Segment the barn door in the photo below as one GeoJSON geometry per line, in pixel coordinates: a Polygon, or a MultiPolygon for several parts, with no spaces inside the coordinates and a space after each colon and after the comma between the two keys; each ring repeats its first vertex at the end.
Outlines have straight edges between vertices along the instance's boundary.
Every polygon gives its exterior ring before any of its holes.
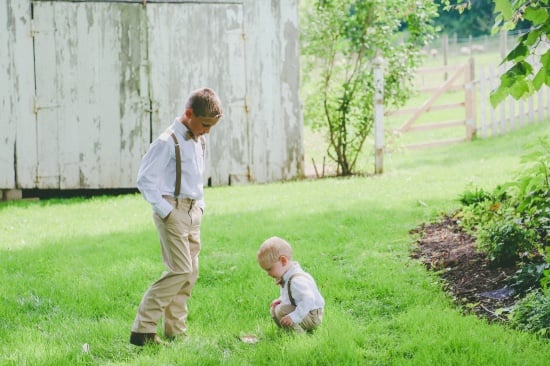
{"type": "Polygon", "coordinates": [[[144,106],[149,105],[145,62],[146,50],[144,13],[140,4],[93,2],[52,2],[38,1],[33,3],[33,27],[35,56],[36,98],[35,102],[37,155],[36,182],[37,188],[69,189],[74,188],[105,188],[134,187],[140,157],[149,140],[149,115],[144,106]]]}
{"type": "Polygon", "coordinates": [[[151,77],[151,96],[153,103],[153,138],[165,129],[184,109],[184,103],[189,93],[196,88],[208,86],[216,90],[221,99],[225,117],[211,132],[208,137],[208,156],[205,182],[214,185],[228,184],[231,176],[233,180],[248,181],[249,150],[250,146],[246,108],[245,38],[243,4],[229,3],[172,2],[170,3],[148,3],[147,8],[149,43],[149,57],[151,77]]]}

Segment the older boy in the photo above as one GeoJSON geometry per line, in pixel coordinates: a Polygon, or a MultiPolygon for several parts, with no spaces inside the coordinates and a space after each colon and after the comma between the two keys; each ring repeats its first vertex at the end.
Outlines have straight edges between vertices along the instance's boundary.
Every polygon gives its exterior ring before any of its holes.
{"type": "Polygon", "coordinates": [[[303,271],[298,263],[292,260],[292,249],[289,243],[278,237],[271,237],[261,245],[257,254],[257,260],[261,268],[265,270],[269,276],[275,279],[275,283],[281,286],[280,297],[271,302],[270,313],[276,325],[284,329],[291,329],[297,332],[311,331],[321,325],[325,303],[319,291],[315,282],[311,275],[303,271]]]}
{"type": "Polygon", "coordinates": [[[163,343],[156,333],[158,320],[163,317],[164,335],[170,339],[186,335],[187,327],[186,321],[188,313],[187,302],[198,276],[199,266],[198,258],[201,246],[200,229],[204,208],[203,191],[203,174],[205,166],[205,141],[202,135],[207,134],[222,116],[221,102],[215,92],[207,87],[193,91],[187,100],[183,114],[175,119],[171,126],[152,143],[149,149],[142,159],[137,179],[137,186],[143,196],[152,205],[153,217],[160,240],[163,261],[167,269],[162,275],[145,293],[139,307],[131,332],[130,343],[139,346],[149,343],[163,343]]]}

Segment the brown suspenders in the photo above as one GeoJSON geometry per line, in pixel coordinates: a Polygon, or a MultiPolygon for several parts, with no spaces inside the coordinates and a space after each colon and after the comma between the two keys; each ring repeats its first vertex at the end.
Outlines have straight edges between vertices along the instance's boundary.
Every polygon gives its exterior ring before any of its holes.
{"type": "Polygon", "coordinates": [[[288,280],[288,293],[289,299],[292,305],[295,306],[296,306],[296,304],[294,298],[292,297],[291,290],[291,282],[294,276],[303,276],[309,278],[306,274],[298,272],[298,273],[293,274],[288,280]]]}
{"type": "Polygon", "coordinates": [[[181,184],[181,158],[179,144],[177,139],[174,133],[171,133],[171,136],[174,141],[175,145],[176,163],[176,182],[174,196],[176,198],[179,196],[181,184]]]}
{"type": "MultiPolygon", "coordinates": [[[[181,157],[179,144],[177,139],[174,133],[172,131],[171,136],[174,141],[175,145],[176,165],[176,180],[174,196],[176,199],[179,195],[181,186],[181,157]]],[[[205,151],[205,140],[203,136],[198,137],[201,141],[202,148],[203,152],[204,155],[205,151]]]]}

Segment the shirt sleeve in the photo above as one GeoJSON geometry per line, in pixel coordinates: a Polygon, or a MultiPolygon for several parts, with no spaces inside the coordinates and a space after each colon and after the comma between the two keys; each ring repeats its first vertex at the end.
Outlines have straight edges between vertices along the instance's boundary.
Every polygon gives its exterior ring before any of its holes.
{"type": "Polygon", "coordinates": [[[164,172],[170,161],[170,153],[172,146],[165,140],[156,139],[151,145],[149,149],[142,159],[139,170],[136,183],[139,190],[147,202],[151,204],[153,211],[163,218],[169,214],[173,208],[171,204],[163,198],[160,190],[161,182],[164,172]]]}
{"type": "Polygon", "coordinates": [[[297,324],[300,323],[311,310],[314,310],[315,302],[315,294],[313,290],[311,280],[303,276],[297,276],[292,279],[290,284],[291,288],[291,292],[297,306],[296,307],[295,311],[289,314],[293,322],[297,324]]]}

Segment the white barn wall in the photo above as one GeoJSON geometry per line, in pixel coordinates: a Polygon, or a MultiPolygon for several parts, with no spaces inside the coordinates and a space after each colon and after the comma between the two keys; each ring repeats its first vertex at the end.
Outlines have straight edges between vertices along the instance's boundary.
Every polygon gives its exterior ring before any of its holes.
{"type": "Polygon", "coordinates": [[[30,5],[29,1],[20,1],[8,0],[2,2],[0,6],[0,26],[2,30],[0,34],[0,188],[15,188],[18,181],[24,181],[33,182],[37,157],[36,145],[27,143],[27,139],[20,136],[32,139],[35,134],[35,127],[33,111],[34,91],[34,80],[33,59],[31,30],[30,5]]]}
{"type": "Polygon", "coordinates": [[[6,12],[0,12],[0,21],[8,31],[0,34],[0,45],[8,57],[0,57],[0,100],[3,112],[0,118],[0,189],[50,188],[58,189],[105,188],[133,188],[140,160],[150,142],[182,112],[185,98],[195,87],[210,86],[220,94],[226,118],[210,133],[206,181],[212,185],[292,179],[303,175],[302,120],[298,91],[299,82],[297,4],[295,0],[192,1],[148,0],[145,6],[138,0],[104,1],[39,0],[33,2],[35,19],[31,19],[31,2],[27,0],[7,0],[6,12]]]}
{"type": "Polygon", "coordinates": [[[248,161],[247,147],[249,143],[247,133],[247,119],[245,106],[246,94],[246,76],[243,4],[209,3],[161,3],[157,4],[151,3],[148,7],[151,80],[152,102],[155,107],[153,114],[153,135],[158,135],[178,116],[183,113],[184,103],[190,92],[195,88],[206,86],[213,88],[219,95],[223,105],[225,118],[213,129],[208,137],[208,154],[206,179],[214,185],[227,184],[229,175],[238,172],[246,172],[248,161]],[[170,55],[171,61],[166,65],[166,54],[170,55]],[[174,12],[177,16],[171,17],[174,12]]]}
{"type": "Polygon", "coordinates": [[[251,39],[259,39],[257,46],[247,48],[247,63],[250,75],[257,75],[261,83],[255,83],[255,79],[249,79],[250,126],[252,138],[251,156],[255,180],[261,182],[283,179],[289,179],[299,176],[303,173],[303,140],[301,107],[299,101],[299,61],[297,2],[292,0],[272,0],[270,6],[256,6],[254,10],[247,13],[249,27],[247,31],[251,39]]]}
{"type": "Polygon", "coordinates": [[[34,7],[34,26],[38,32],[35,37],[36,99],[41,107],[36,115],[37,133],[37,144],[40,158],[38,164],[37,180],[40,188],[95,188],[130,187],[134,184],[140,153],[148,144],[148,115],[144,109],[144,103],[148,102],[146,84],[140,81],[148,76],[141,72],[141,65],[146,56],[143,14],[140,4],[98,3],[37,2],[34,7]]]}

